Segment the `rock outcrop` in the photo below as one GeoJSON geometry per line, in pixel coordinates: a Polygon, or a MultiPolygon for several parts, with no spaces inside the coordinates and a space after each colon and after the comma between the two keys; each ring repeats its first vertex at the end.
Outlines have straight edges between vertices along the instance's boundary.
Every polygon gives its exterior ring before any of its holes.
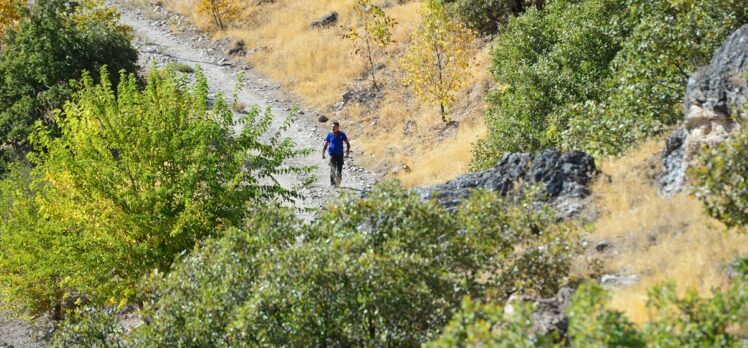
{"type": "Polygon", "coordinates": [[[597,172],[593,158],[582,151],[571,151],[563,153],[557,150],[547,149],[534,156],[524,153],[512,153],[504,155],[494,167],[482,172],[466,174],[454,180],[428,188],[421,188],[416,190],[423,199],[435,198],[443,205],[449,209],[454,210],[463,199],[467,198],[473,189],[486,189],[506,195],[512,192],[522,192],[527,185],[540,184],[564,217],[572,216],[580,212],[584,205],[583,201],[589,194],[588,186],[597,172]]]}
{"type": "Polygon", "coordinates": [[[333,11],[328,14],[311,23],[310,25],[312,28],[321,29],[326,28],[332,26],[337,23],[338,19],[338,13],[334,11],[333,11]]]}
{"type": "Polygon", "coordinates": [[[663,155],[664,170],[659,179],[662,192],[667,195],[680,191],[684,183],[686,170],[694,161],[700,149],[704,146],[714,146],[739,131],[740,127],[738,120],[745,117],[748,113],[745,108],[748,103],[748,83],[745,75],[748,70],[748,26],[747,24],[730,36],[721,48],[717,50],[708,67],[700,70],[689,79],[685,99],[685,121],[684,128],[675,132],[668,140],[663,155]]]}
{"type": "Polygon", "coordinates": [[[520,296],[512,296],[507,302],[504,307],[504,311],[505,315],[512,315],[515,311],[515,307],[516,301],[530,301],[534,304],[535,310],[531,315],[532,328],[532,332],[541,336],[555,334],[558,339],[562,339],[567,337],[568,327],[568,318],[565,312],[566,308],[571,304],[571,299],[574,293],[574,289],[567,287],[562,287],[555,296],[549,298],[533,299],[520,296]]]}

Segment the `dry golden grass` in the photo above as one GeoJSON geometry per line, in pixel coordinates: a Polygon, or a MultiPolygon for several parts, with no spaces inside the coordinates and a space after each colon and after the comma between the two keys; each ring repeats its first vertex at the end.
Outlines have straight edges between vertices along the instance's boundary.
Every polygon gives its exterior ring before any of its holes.
{"type": "Polygon", "coordinates": [[[486,130],[482,122],[476,125],[461,127],[456,135],[438,145],[429,151],[425,151],[415,158],[410,158],[404,161],[409,167],[415,169],[408,173],[402,173],[398,177],[406,187],[415,187],[425,185],[434,185],[455,178],[468,171],[468,166],[472,160],[471,151],[472,144],[475,140],[485,136],[486,130]]]}
{"type": "MultiPolygon", "coordinates": [[[[377,63],[384,63],[385,68],[377,72],[377,78],[382,85],[383,95],[374,108],[358,104],[349,104],[339,113],[331,116],[342,121],[354,144],[375,159],[365,165],[371,169],[383,171],[405,162],[413,171],[398,177],[409,186],[427,185],[453,178],[466,172],[471,158],[470,144],[485,133],[482,121],[484,110],[484,98],[491,81],[488,71],[489,51],[486,44],[476,42],[476,54],[470,68],[471,80],[459,94],[451,116],[459,124],[457,129],[445,130],[436,107],[420,103],[401,82],[402,76],[398,61],[407,49],[411,33],[420,21],[422,2],[410,2],[403,4],[395,4],[384,11],[398,22],[393,30],[394,43],[388,46],[386,52],[378,52],[375,56],[377,63]],[[403,131],[409,123],[412,130],[407,136],[403,131]]],[[[312,106],[324,113],[349,89],[369,88],[370,82],[366,73],[367,66],[350,41],[342,37],[343,31],[339,26],[347,27],[355,25],[354,0],[323,0],[319,1],[283,0],[263,5],[246,4],[242,18],[228,30],[214,34],[216,40],[226,37],[244,40],[250,52],[247,59],[260,72],[279,82],[288,90],[301,97],[307,106],[312,106]],[[339,20],[335,27],[322,30],[312,29],[308,24],[331,11],[339,12],[339,20]]],[[[189,17],[197,27],[206,31],[214,29],[209,20],[193,11],[199,0],[164,0],[165,7],[189,17]]]]}
{"type": "MultiPolygon", "coordinates": [[[[656,284],[673,280],[681,291],[692,286],[706,296],[712,288],[724,286],[727,280],[725,270],[728,264],[738,258],[748,256],[748,235],[726,231],[722,224],[704,214],[703,205],[688,193],[682,193],[670,198],[661,197],[653,185],[651,173],[662,148],[662,142],[653,140],[641,146],[622,158],[604,161],[601,166],[603,172],[611,180],[601,179],[593,187],[592,192],[597,197],[602,216],[594,223],[594,232],[589,238],[594,242],[608,240],[613,247],[603,255],[606,271],[619,273],[640,275],[642,280],[634,285],[613,289],[611,307],[624,311],[635,323],[643,323],[651,317],[646,307],[647,290],[656,284]]],[[[590,254],[598,253],[591,249],[590,254]]]]}

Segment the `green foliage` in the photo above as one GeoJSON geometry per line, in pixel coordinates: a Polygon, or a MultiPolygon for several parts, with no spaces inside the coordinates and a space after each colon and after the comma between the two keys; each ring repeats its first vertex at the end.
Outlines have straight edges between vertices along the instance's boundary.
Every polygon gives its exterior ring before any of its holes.
{"type": "Polygon", "coordinates": [[[506,25],[512,15],[516,14],[519,9],[516,9],[516,0],[452,0],[450,1],[442,1],[447,4],[449,11],[457,16],[462,22],[472,29],[483,34],[493,34],[497,32],[500,26],[506,25]]]}
{"type": "Polygon", "coordinates": [[[290,212],[280,209],[270,209],[253,213],[244,230],[231,230],[207,243],[180,262],[168,276],[156,276],[146,291],[153,294],[145,313],[145,322],[128,339],[135,345],[178,346],[417,346],[437,335],[459,305],[463,296],[502,301],[511,292],[548,294],[555,292],[568,273],[574,243],[567,240],[568,227],[548,224],[553,220],[542,212],[529,213],[529,206],[505,200],[494,194],[478,193],[454,215],[435,203],[421,201],[417,195],[392,184],[384,184],[363,199],[344,198],[328,208],[317,221],[303,225],[290,212]],[[524,274],[539,274],[544,276],[527,279],[524,274]]]}
{"type": "Polygon", "coordinates": [[[356,13],[361,22],[363,27],[361,33],[354,27],[350,28],[345,37],[350,39],[355,43],[361,43],[362,47],[358,48],[357,51],[365,53],[369,64],[369,70],[374,88],[378,88],[375,76],[374,55],[374,51],[376,47],[383,49],[392,42],[392,30],[396,22],[394,19],[386,15],[382,9],[374,5],[371,0],[357,0],[355,8],[356,13]]]}
{"type": "Polygon", "coordinates": [[[192,87],[172,70],[150,71],[144,91],[139,90],[135,76],[123,74],[116,92],[112,90],[106,71],[102,68],[100,85],[84,74],[82,89],[64,108],[65,119],[55,113],[61,136],[55,138],[41,125],[32,139],[40,154],[33,159],[38,166],[32,171],[25,186],[16,184],[22,177],[18,175],[3,184],[3,196],[9,196],[1,212],[7,220],[0,228],[0,243],[10,246],[0,251],[0,284],[6,292],[15,295],[8,299],[32,302],[27,307],[36,312],[52,309],[58,314],[75,299],[110,305],[136,296],[138,280],[150,270],[167,271],[176,256],[193,247],[195,242],[231,226],[238,226],[246,215],[249,205],[260,205],[275,198],[288,199],[296,197],[292,190],[280,186],[274,179],[276,175],[305,171],[309,168],[283,167],[285,160],[299,154],[292,141],[280,138],[291,120],[275,133],[267,134],[273,117],[269,111],[262,115],[256,107],[247,115],[236,120],[223,96],[218,96],[212,109],[208,110],[208,85],[200,70],[192,87]]]}
{"type": "Polygon", "coordinates": [[[605,308],[608,296],[604,288],[594,284],[583,284],[573,296],[571,304],[566,310],[569,323],[567,337],[560,341],[538,335],[532,325],[531,316],[534,310],[528,303],[512,302],[513,313],[506,314],[495,304],[482,304],[465,301],[461,312],[457,313],[440,338],[427,345],[433,347],[561,347],[565,346],[578,347],[744,347],[748,342],[744,335],[748,318],[748,278],[736,279],[728,289],[715,291],[712,297],[701,297],[692,291],[679,298],[673,285],[658,286],[651,290],[648,305],[655,313],[654,319],[639,329],[620,312],[605,308]]]}
{"type": "Polygon", "coordinates": [[[492,73],[499,86],[488,97],[490,109],[486,117],[489,132],[488,137],[475,146],[476,169],[491,166],[504,152],[533,151],[548,147],[575,148],[602,155],[619,153],[638,140],[656,133],[681,119],[680,108],[688,76],[699,66],[706,64],[727,36],[748,21],[748,11],[741,0],[713,0],[694,2],[628,0],[624,1],[602,0],[579,1],[558,0],[549,2],[543,11],[528,10],[524,15],[511,19],[506,32],[497,38],[493,52],[492,73]]]}
{"type": "Polygon", "coordinates": [[[194,73],[195,69],[191,66],[187,64],[181,63],[177,64],[174,64],[173,69],[180,72],[189,74],[194,73]]]}
{"type": "Polygon", "coordinates": [[[725,291],[716,291],[711,298],[700,297],[695,290],[690,290],[682,297],[677,294],[675,287],[671,284],[657,287],[651,290],[649,296],[648,306],[655,311],[654,319],[646,324],[643,330],[648,342],[657,342],[659,347],[745,347],[748,343],[748,338],[739,336],[740,330],[747,330],[745,325],[748,321],[748,279],[735,279],[735,284],[725,291]]]}
{"type": "Polygon", "coordinates": [[[105,347],[116,348],[128,346],[122,337],[125,331],[118,321],[117,316],[113,314],[112,308],[101,312],[90,308],[85,309],[77,310],[60,324],[52,341],[52,346],[57,347],[72,347],[77,348],[100,347],[105,347]]]}
{"type": "Polygon", "coordinates": [[[748,212],[746,208],[748,203],[748,163],[746,159],[748,155],[748,131],[744,127],[738,136],[725,141],[716,147],[703,153],[699,160],[701,166],[691,168],[690,174],[696,181],[695,190],[697,195],[705,204],[708,214],[721,221],[730,227],[743,226],[748,225],[748,212]]]}
{"type": "Polygon", "coordinates": [[[583,284],[577,291],[572,299],[572,303],[567,310],[569,323],[568,336],[575,347],[645,347],[642,334],[638,332],[634,324],[629,321],[621,312],[607,309],[605,305],[610,297],[602,287],[590,284],[583,284]]]}
{"type": "MultiPolygon", "coordinates": [[[[48,112],[61,106],[72,94],[75,88],[67,81],[80,78],[82,71],[86,70],[97,73],[102,66],[107,65],[109,73],[115,75],[121,69],[131,72],[136,71],[137,51],[130,45],[131,35],[128,29],[118,23],[118,15],[115,10],[104,7],[103,2],[96,0],[76,1],[60,0],[37,1],[28,9],[23,9],[18,25],[10,28],[4,33],[0,47],[0,106],[0,162],[15,160],[31,149],[26,137],[31,133],[33,124],[37,119],[52,125],[54,121],[48,112]]],[[[0,163],[0,173],[4,166],[0,163]]]]}
{"type": "Polygon", "coordinates": [[[503,306],[491,303],[483,304],[479,301],[474,301],[467,297],[463,300],[461,309],[444,329],[441,335],[436,339],[424,345],[428,348],[476,347],[495,347],[499,348],[532,347],[547,346],[552,342],[549,337],[544,337],[533,334],[532,322],[528,320],[533,312],[533,307],[528,303],[517,301],[512,303],[513,313],[506,315],[503,306]]]}

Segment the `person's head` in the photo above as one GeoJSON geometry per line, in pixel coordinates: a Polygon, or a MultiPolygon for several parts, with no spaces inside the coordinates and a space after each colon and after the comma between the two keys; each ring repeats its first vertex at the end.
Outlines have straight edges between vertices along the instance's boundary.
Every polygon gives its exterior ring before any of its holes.
{"type": "Polygon", "coordinates": [[[332,124],[332,130],[334,133],[338,133],[340,128],[339,126],[339,122],[337,121],[333,121],[332,124]]]}

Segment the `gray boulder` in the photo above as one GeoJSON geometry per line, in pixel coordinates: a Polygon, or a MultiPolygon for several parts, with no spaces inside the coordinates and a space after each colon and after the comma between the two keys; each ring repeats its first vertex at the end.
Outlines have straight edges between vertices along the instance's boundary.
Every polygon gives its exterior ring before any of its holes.
{"type": "Polygon", "coordinates": [[[572,211],[562,212],[563,216],[571,216],[579,212],[583,204],[577,204],[589,195],[588,187],[597,172],[593,158],[585,153],[580,151],[561,152],[557,150],[547,149],[534,156],[526,153],[510,153],[503,156],[495,166],[485,171],[476,173],[470,173],[448,182],[427,188],[416,189],[422,199],[436,199],[448,209],[453,210],[475,189],[485,189],[498,192],[505,195],[515,192],[523,192],[527,185],[539,184],[553,201],[559,206],[572,207],[572,211]]]}
{"type": "Polygon", "coordinates": [[[568,319],[565,313],[566,308],[570,305],[574,290],[568,287],[560,288],[558,293],[553,298],[541,299],[535,301],[536,311],[532,316],[533,327],[539,335],[547,335],[555,332],[560,338],[566,337],[568,330],[568,319]]]}
{"type": "Polygon", "coordinates": [[[514,295],[507,301],[504,307],[504,311],[505,315],[514,315],[516,302],[532,302],[535,307],[535,311],[531,314],[532,329],[532,333],[543,336],[555,333],[558,339],[562,339],[567,336],[568,328],[568,318],[565,313],[566,308],[571,304],[571,299],[574,293],[574,289],[567,287],[562,287],[555,296],[548,298],[535,299],[514,295]]]}
{"type": "Polygon", "coordinates": [[[715,146],[740,130],[739,120],[747,116],[745,107],[748,103],[748,84],[744,75],[748,68],[748,25],[745,25],[730,36],[724,44],[715,53],[709,66],[698,71],[689,79],[684,104],[685,110],[684,127],[673,134],[668,140],[663,155],[664,170],[659,177],[659,182],[662,192],[667,195],[680,191],[684,184],[686,169],[693,164],[701,148],[705,146],[715,146]]]}
{"type": "Polygon", "coordinates": [[[338,19],[338,13],[334,11],[333,11],[328,14],[315,21],[310,24],[312,28],[321,29],[329,27],[337,23],[338,19]]]}

